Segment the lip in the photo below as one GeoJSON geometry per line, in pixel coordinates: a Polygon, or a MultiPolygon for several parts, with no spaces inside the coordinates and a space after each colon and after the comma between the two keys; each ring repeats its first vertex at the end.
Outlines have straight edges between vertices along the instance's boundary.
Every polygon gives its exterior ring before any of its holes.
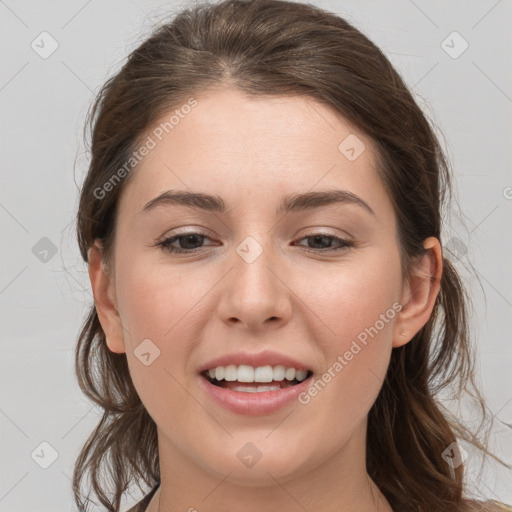
{"type": "Polygon", "coordinates": [[[294,368],[297,370],[311,370],[309,367],[298,361],[285,355],[269,350],[257,353],[239,352],[225,355],[210,361],[200,367],[198,371],[201,373],[207,370],[221,366],[236,365],[247,365],[255,367],[264,366],[268,365],[273,366],[281,365],[290,368],[294,368]]]}
{"type": "Polygon", "coordinates": [[[214,402],[227,410],[238,414],[250,416],[260,416],[273,413],[298,399],[298,395],[306,390],[310,385],[312,376],[310,376],[300,383],[279,390],[254,393],[235,391],[220,387],[213,384],[203,375],[198,375],[207,394],[214,402]]]}

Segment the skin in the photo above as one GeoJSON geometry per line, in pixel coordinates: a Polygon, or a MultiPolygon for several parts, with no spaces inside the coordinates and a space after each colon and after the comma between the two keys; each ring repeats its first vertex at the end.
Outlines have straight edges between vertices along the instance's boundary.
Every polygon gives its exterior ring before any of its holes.
{"type": "Polygon", "coordinates": [[[284,96],[253,99],[227,87],[196,96],[198,104],[139,164],[120,198],[112,269],[107,272],[101,261],[100,243],[90,249],[89,270],[97,311],[111,351],[126,354],[134,385],[157,426],[162,483],[147,510],[221,512],[372,510],[388,511],[392,509],[368,476],[365,465],[367,415],[380,390],[392,349],[407,343],[429,318],[438,292],[442,268],[441,246],[436,238],[425,239],[426,254],[418,261],[408,282],[401,276],[396,220],[390,199],[375,169],[374,144],[336,112],[310,98],[284,96]],[[256,417],[230,413],[210,401],[200,385],[198,366],[215,357],[241,350],[254,352],[271,349],[306,362],[317,376],[321,376],[366,328],[373,325],[395,302],[404,306],[307,406],[295,402],[272,414],[256,417]],[[376,215],[355,204],[336,204],[276,216],[275,209],[285,194],[345,188],[368,203],[376,215]],[[228,205],[228,213],[213,213],[171,204],[142,212],[147,201],[172,188],[220,195],[228,205]],[[172,244],[180,248],[198,248],[193,255],[170,254],[154,244],[178,232],[195,232],[199,227],[210,234],[188,246],[184,240],[172,244]],[[355,134],[367,148],[355,161],[349,161],[337,148],[349,134],[355,134]],[[253,262],[248,264],[235,250],[248,235],[257,240],[264,252],[253,262]],[[160,355],[147,367],[133,354],[138,345],[147,337],[160,349],[160,355]],[[236,454],[248,441],[254,444],[263,456],[251,469],[241,463],[236,454]],[[317,242],[310,236],[320,233],[355,241],[355,246],[337,252],[335,239],[317,242]]]}

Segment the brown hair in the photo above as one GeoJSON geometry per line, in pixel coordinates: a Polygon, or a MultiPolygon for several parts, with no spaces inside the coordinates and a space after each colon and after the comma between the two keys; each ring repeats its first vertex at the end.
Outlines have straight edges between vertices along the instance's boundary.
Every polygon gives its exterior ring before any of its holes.
{"type": "MultiPolygon", "coordinates": [[[[111,261],[118,198],[133,172],[106,192],[104,186],[123,167],[155,120],[190,97],[212,88],[231,86],[253,96],[298,95],[313,98],[334,109],[373,140],[378,148],[379,171],[397,214],[403,276],[408,277],[414,258],[422,254],[422,242],[428,237],[441,238],[441,208],[451,195],[449,166],[432,128],[398,73],[378,47],[344,19],[312,5],[278,0],[227,0],[220,3],[198,5],[184,11],[158,29],[130,55],[122,69],[103,86],[87,118],[92,132],[90,167],[81,191],[77,222],[78,243],[85,263],[94,240],[102,241],[106,263],[111,261]]],[[[439,512],[466,510],[463,500],[463,464],[452,470],[442,456],[445,449],[458,438],[466,440],[487,454],[486,446],[439,402],[435,395],[448,388],[456,398],[468,391],[486,419],[486,408],[474,381],[473,358],[468,335],[468,298],[454,265],[444,256],[440,291],[431,318],[409,343],[393,350],[388,372],[379,395],[369,413],[367,440],[367,470],[394,510],[439,512]]],[[[76,503],[83,509],[80,487],[88,470],[94,492],[108,511],[119,511],[122,495],[133,480],[153,487],[160,479],[156,427],[140,400],[131,379],[125,355],[110,352],[93,304],[79,336],[76,351],[76,370],[81,390],[104,410],[102,419],[83,447],[74,467],[73,486],[76,503]]]]}

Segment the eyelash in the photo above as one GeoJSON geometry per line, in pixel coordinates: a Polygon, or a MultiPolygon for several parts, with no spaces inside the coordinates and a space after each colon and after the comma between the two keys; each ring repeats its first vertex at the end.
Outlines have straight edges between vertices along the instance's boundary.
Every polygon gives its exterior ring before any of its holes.
{"type": "MultiPolygon", "coordinates": [[[[202,248],[190,249],[181,249],[171,246],[172,243],[177,240],[189,236],[198,236],[204,238],[209,238],[207,234],[199,231],[176,235],[165,239],[155,245],[160,247],[164,252],[180,254],[189,254],[197,252],[202,248]]],[[[345,251],[356,245],[355,242],[337,237],[332,235],[321,233],[317,233],[300,238],[300,240],[318,237],[330,238],[343,245],[333,249],[329,248],[325,249],[310,249],[306,248],[306,251],[320,253],[324,252],[345,251]]]]}

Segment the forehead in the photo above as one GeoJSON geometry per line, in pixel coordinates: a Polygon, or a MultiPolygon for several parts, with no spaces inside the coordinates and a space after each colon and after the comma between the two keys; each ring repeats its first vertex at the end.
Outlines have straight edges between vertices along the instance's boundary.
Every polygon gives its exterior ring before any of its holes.
{"type": "Polygon", "coordinates": [[[310,97],[288,96],[251,97],[232,89],[222,89],[195,96],[195,107],[188,108],[173,107],[150,127],[143,135],[142,140],[151,141],[152,148],[134,169],[134,175],[121,196],[120,214],[134,209],[141,210],[147,202],[166,190],[175,189],[214,193],[226,198],[229,207],[243,198],[261,205],[275,194],[276,199],[291,192],[304,192],[320,188],[345,188],[373,202],[386,201],[386,194],[376,169],[375,147],[371,140],[353,126],[335,110],[310,97]]]}

